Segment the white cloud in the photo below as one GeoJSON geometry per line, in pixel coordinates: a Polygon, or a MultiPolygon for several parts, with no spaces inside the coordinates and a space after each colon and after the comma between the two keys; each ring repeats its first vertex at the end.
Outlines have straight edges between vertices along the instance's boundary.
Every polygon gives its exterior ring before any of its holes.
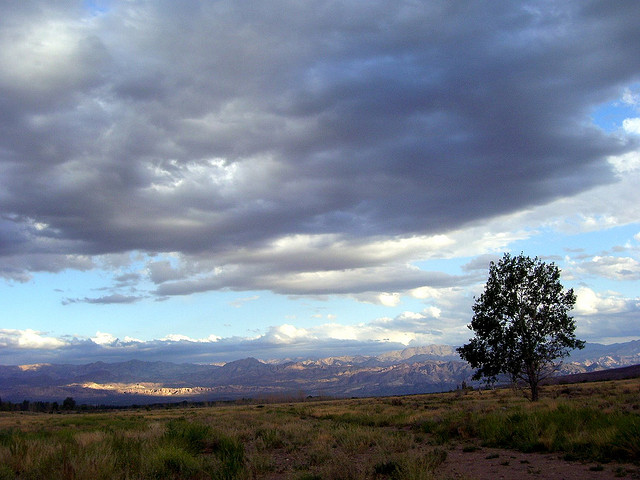
{"type": "Polygon", "coordinates": [[[362,328],[363,324],[353,325],[343,325],[334,322],[314,327],[309,331],[313,332],[314,336],[318,338],[344,340],[362,340],[366,335],[362,328]]]}
{"type": "Polygon", "coordinates": [[[614,168],[615,172],[619,175],[640,170],[640,152],[634,151],[623,155],[617,156],[609,157],[608,161],[614,168]]]}
{"type": "Polygon", "coordinates": [[[117,338],[111,334],[103,332],[98,331],[94,337],[91,337],[91,340],[95,343],[99,345],[109,345],[114,344],[117,340],[117,338]]]}
{"type": "Polygon", "coordinates": [[[584,315],[588,316],[605,315],[624,313],[629,311],[630,304],[633,304],[633,300],[623,298],[621,295],[614,293],[598,293],[587,287],[581,287],[576,290],[576,302],[574,310],[576,315],[584,315]]]}
{"type": "MultiPolygon", "coordinates": [[[[412,292],[417,297],[430,300],[421,311],[405,311],[394,317],[385,317],[352,325],[335,322],[332,315],[327,315],[328,323],[302,328],[287,323],[270,327],[267,333],[253,337],[232,337],[222,338],[213,334],[198,340],[176,332],[161,339],[144,341],[126,337],[124,341],[118,341],[114,334],[100,331],[90,338],[53,338],[32,330],[0,330],[0,363],[11,363],[27,359],[21,363],[52,362],[87,363],[98,354],[106,361],[120,361],[131,358],[156,359],[179,362],[190,361],[226,361],[252,356],[269,359],[321,354],[327,356],[346,354],[369,354],[411,345],[440,344],[459,345],[467,341],[471,335],[462,319],[471,317],[469,291],[461,288],[433,289],[424,287],[412,292]]],[[[577,321],[579,337],[592,341],[608,338],[630,338],[639,334],[637,319],[640,312],[640,299],[627,298],[615,292],[599,292],[587,287],[580,287],[577,291],[577,301],[574,312],[577,321]]]]}
{"type": "Polygon", "coordinates": [[[640,222],[640,204],[637,200],[637,192],[640,181],[640,151],[634,151],[622,155],[609,157],[608,161],[616,175],[616,179],[612,182],[571,197],[565,197],[544,205],[502,218],[504,224],[513,228],[536,225],[539,229],[550,228],[561,233],[572,234],[604,230],[614,227],[640,222]]]}
{"type": "MultiPolygon", "coordinates": [[[[398,328],[395,324],[396,320],[383,318],[370,323],[362,323],[354,325],[346,325],[334,322],[315,326],[305,329],[300,329],[287,324],[276,327],[271,327],[265,338],[274,339],[279,343],[283,343],[351,341],[361,342],[365,344],[372,342],[391,343],[407,345],[421,336],[407,328],[398,328]]],[[[406,321],[413,323],[425,318],[424,314],[405,312],[399,317],[400,321],[406,321]]]]}
{"type": "Polygon", "coordinates": [[[382,293],[378,295],[379,301],[382,305],[392,307],[398,305],[401,299],[400,293],[395,292],[393,293],[382,293]]]}
{"type": "Polygon", "coordinates": [[[425,309],[425,314],[434,318],[439,318],[442,312],[440,308],[434,306],[430,306],[425,309]]]}
{"type": "Polygon", "coordinates": [[[446,293],[451,293],[451,289],[447,289],[430,287],[424,286],[409,291],[409,294],[415,298],[420,299],[424,299],[441,300],[446,293]]]}
{"type": "Polygon", "coordinates": [[[595,256],[589,261],[580,263],[574,267],[579,274],[594,275],[614,280],[625,281],[634,281],[640,279],[640,262],[633,258],[629,257],[601,256],[595,256]]]}
{"type": "Polygon", "coordinates": [[[276,327],[271,327],[265,337],[277,343],[289,343],[303,339],[311,339],[307,330],[302,328],[298,328],[289,324],[284,324],[276,327]]]}
{"type": "Polygon", "coordinates": [[[169,334],[159,340],[166,342],[173,342],[177,343],[181,342],[202,343],[217,342],[221,337],[214,335],[210,335],[207,337],[199,339],[195,339],[185,335],[181,334],[169,334]]]}
{"type": "Polygon", "coordinates": [[[169,334],[164,337],[160,340],[166,341],[175,342],[189,341],[187,342],[194,342],[195,340],[187,336],[180,334],[169,334]]]}
{"type": "Polygon", "coordinates": [[[404,311],[400,316],[400,318],[406,319],[417,320],[423,320],[426,316],[422,313],[408,311],[404,311]]]}
{"type": "Polygon", "coordinates": [[[128,336],[125,336],[123,340],[123,343],[142,343],[143,341],[137,338],[128,336]]]}
{"type": "Polygon", "coordinates": [[[623,129],[628,133],[636,134],[640,134],[640,118],[635,117],[637,118],[630,118],[624,119],[623,124],[623,129]]]}
{"type": "Polygon", "coordinates": [[[624,89],[622,97],[622,102],[625,104],[632,106],[639,106],[640,104],[640,94],[632,92],[630,88],[629,89],[628,87],[624,89]]]}
{"type": "Polygon", "coordinates": [[[574,311],[577,326],[576,331],[579,338],[602,343],[622,342],[640,338],[640,328],[638,321],[640,314],[640,298],[627,298],[616,292],[596,292],[586,287],[582,287],[577,290],[577,300],[574,311]]]}
{"type": "Polygon", "coordinates": [[[430,287],[423,287],[407,292],[415,298],[423,300],[428,300],[441,310],[450,313],[453,311],[460,312],[470,312],[470,303],[473,295],[482,288],[486,278],[483,274],[482,277],[475,282],[468,285],[457,287],[434,288],[430,287]]]}
{"type": "Polygon", "coordinates": [[[45,336],[45,333],[29,329],[22,330],[10,329],[0,329],[0,348],[10,347],[22,349],[42,349],[47,350],[61,348],[67,343],[59,339],[45,336]]]}

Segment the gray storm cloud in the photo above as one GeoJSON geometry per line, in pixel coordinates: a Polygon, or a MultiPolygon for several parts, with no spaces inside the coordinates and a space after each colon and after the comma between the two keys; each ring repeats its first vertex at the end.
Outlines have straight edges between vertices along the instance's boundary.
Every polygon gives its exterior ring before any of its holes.
{"type": "MultiPolygon", "coordinates": [[[[14,2],[1,5],[0,44],[0,245],[2,275],[19,280],[33,270],[59,271],[61,262],[86,267],[89,256],[127,252],[172,252],[192,257],[192,266],[204,258],[229,258],[241,250],[246,258],[234,259],[234,273],[189,281],[189,275],[160,262],[150,267],[150,279],[159,284],[174,279],[188,282],[160,284],[159,295],[223,288],[265,288],[270,281],[277,292],[325,293],[326,286],[302,287],[269,276],[263,270],[299,273],[300,263],[266,247],[284,237],[329,235],[354,243],[433,234],[575,194],[615,179],[606,158],[633,150],[638,145],[590,125],[589,116],[596,106],[621,97],[623,89],[639,79],[640,5],[636,2],[495,2],[476,4],[441,2],[275,2],[110,2],[105,10],[93,10],[73,2],[14,2]],[[266,281],[257,285],[248,278],[257,271],[266,281]]],[[[325,269],[356,269],[377,264],[355,253],[329,259],[325,269]]],[[[93,301],[135,301],[135,297],[104,297],[93,301]]],[[[354,280],[353,292],[368,289],[354,280]]],[[[420,286],[422,279],[404,287],[420,286]]]]}

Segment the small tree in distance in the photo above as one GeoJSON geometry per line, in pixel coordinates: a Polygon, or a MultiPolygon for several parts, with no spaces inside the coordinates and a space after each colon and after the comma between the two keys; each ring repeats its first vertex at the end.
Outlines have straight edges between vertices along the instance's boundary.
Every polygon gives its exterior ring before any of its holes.
{"type": "Polygon", "coordinates": [[[72,410],[74,409],[76,405],[76,401],[71,397],[66,397],[63,402],[62,406],[63,410],[72,410]]]}
{"type": "Polygon", "coordinates": [[[575,323],[568,313],[574,306],[576,297],[572,289],[565,291],[560,282],[560,270],[554,263],[547,264],[537,258],[532,259],[522,253],[516,257],[506,253],[498,263],[490,262],[489,275],[484,291],[473,306],[474,315],[468,327],[476,333],[469,343],[457,349],[461,357],[477,370],[473,379],[485,378],[490,382],[495,382],[498,376],[507,374],[514,383],[525,382],[530,388],[532,401],[538,400],[540,381],[552,374],[560,364],[556,360],[568,356],[570,349],[584,348],[584,342],[575,338],[575,323]]]}

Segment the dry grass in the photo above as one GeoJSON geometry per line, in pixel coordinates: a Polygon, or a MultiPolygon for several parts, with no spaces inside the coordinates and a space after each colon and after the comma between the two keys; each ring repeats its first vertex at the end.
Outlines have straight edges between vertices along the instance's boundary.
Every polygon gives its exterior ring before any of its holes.
{"type": "Polygon", "coordinates": [[[450,443],[468,442],[514,449],[561,452],[567,456],[600,461],[617,460],[633,461],[640,457],[640,379],[609,382],[545,387],[540,403],[531,403],[513,390],[478,391],[398,397],[255,405],[232,405],[203,408],[53,415],[48,414],[4,413],[0,414],[0,480],[12,478],[87,479],[270,479],[281,478],[297,480],[328,479],[437,479],[437,467],[444,459],[450,443]]]}

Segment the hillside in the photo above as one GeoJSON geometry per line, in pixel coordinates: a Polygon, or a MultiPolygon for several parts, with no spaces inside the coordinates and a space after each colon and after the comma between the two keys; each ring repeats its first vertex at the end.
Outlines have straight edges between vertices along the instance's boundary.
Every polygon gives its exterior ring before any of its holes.
{"type": "MultiPolygon", "coordinates": [[[[165,362],[145,362],[134,360],[118,363],[97,362],[84,365],[62,365],[48,364],[13,366],[0,366],[0,398],[15,402],[26,400],[58,401],[69,396],[82,403],[126,404],[164,401],[233,399],[245,397],[284,396],[315,396],[356,397],[398,395],[447,391],[455,389],[463,383],[471,384],[472,369],[458,357],[453,347],[432,345],[389,352],[378,356],[336,357],[264,362],[254,358],[241,359],[221,365],[177,364],[165,362]]],[[[609,345],[588,344],[585,349],[575,354],[563,366],[559,374],[582,374],[640,363],[640,341],[609,345]]]]}

